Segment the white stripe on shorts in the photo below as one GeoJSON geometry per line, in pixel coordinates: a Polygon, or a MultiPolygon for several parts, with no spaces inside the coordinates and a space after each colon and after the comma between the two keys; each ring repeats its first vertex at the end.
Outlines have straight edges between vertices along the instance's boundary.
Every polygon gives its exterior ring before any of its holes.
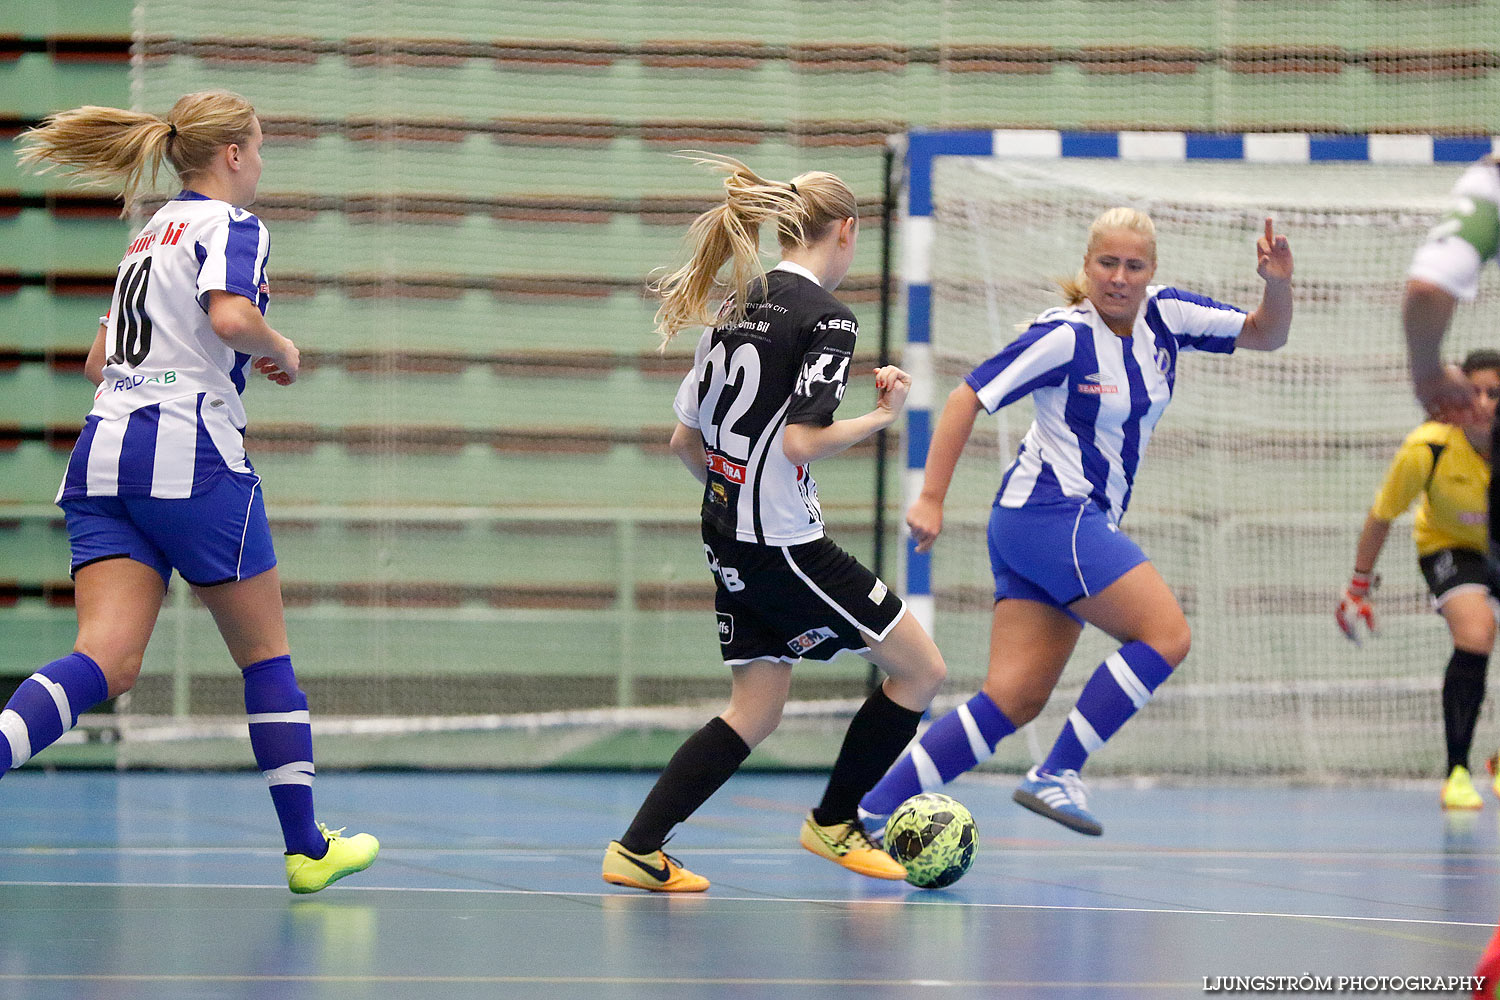
{"type": "Polygon", "coordinates": [[[1087,502],[1079,506],[1072,532],[1072,558],[1075,571],[1085,597],[1092,596],[1082,572],[1078,559],[1078,545],[1077,538],[1082,516],[1087,502]]]}
{"type": "Polygon", "coordinates": [[[877,633],[863,625],[834,600],[806,575],[794,561],[788,547],[783,546],[779,548],[787,563],[796,575],[821,599],[831,608],[838,612],[847,622],[863,633],[873,636],[877,640],[884,640],[890,632],[906,613],[904,601],[901,612],[896,615],[883,631],[877,633]]]}

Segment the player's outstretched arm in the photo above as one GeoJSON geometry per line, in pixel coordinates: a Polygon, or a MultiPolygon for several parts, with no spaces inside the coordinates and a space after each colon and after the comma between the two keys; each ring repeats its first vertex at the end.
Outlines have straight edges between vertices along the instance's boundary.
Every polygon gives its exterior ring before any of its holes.
{"type": "Polygon", "coordinates": [[[671,450],[700,484],[706,484],[707,478],[706,457],[701,430],[689,427],[678,420],[672,433],[669,444],[671,450]]]}
{"type": "Polygon", "coordinates": [[[300,366],[300,353],[293,342],[270,327],[254,303],[242,295],[220,290],[209,291],[209,321],[214,331],[225,344],[237,351],[248,354],[255,358],[254,367],[272,381],[287,386],[296,380],[300,366]]]}
{"type": "Polygon", "coordinates": [[[1434,419],[1452,423],[1475,422],[1482,420],[1472,386],[1459,369],[1442,363],[1440,349],[1457,303],[1455,295],[1438,285],[1419,279],[1409,279],[1405,287],[1402,308],[1403,327],[1408,349],[1408,363],[1414,393],[1426,413],[1434,419]]]}
{"type": "Polygon", "coordinates": [[[981,406],[977,395],[967,382],[961,382],[950,394],[937,423],[929,446],[921,492],[908,511],[906,520],[918,553],[928,552],[942,528],[943,505],[959,458],[966,444],[981,406]]]}
{"type": "Polygon", "coordinates": [[[783,451],[790,462],[799,466],[836,454],[894,423],[904,407],[911,384],[911,376],[896,366],[888,366],[874,370],[877,389],[876,408],[860,417],[834,421],[826,426],[807,424],[788,424],[783,431],[783,451]]]}
{"type": "Polygon", "coordinates": [[[1336,610],[1336,620],[1343,633],[1353,642],[1360,644],[1359,623],[1362,619],[1366,627],[1372,634],[1376,627],[1370,595],[1378,578],[1374,575],[1374,568],[1388,536],[1391,522],[1371,514],[1367,516],[1357,544],[1353,571],[1350,582],[1346,587],[1336,610]]]}
{"type": "Polygon", "coordinates": [[[1274,233],[1272,218],[1266,217],[1264,234],[1257,241],[1257,272],[1265,283],[1262,301],[1256,309],[1248,315],[1237,341],[1239,347],[1253,350],[1270,351],[1278,349],[1287,342],[1292,318],[1292,297],[1291,284],[1293,261],[1287,237],[1274,233]]]}

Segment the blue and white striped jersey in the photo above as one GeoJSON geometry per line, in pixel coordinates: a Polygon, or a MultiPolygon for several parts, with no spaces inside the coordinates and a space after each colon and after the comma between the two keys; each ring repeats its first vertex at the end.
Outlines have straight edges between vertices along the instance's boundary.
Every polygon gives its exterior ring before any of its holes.
{"type": "Polygon", "coordinates": [[[1007,508],[1085,498],[1092,500],[1117,523],[1128,507],[1133,481],[1150,436],[1172,395],[1178,353],[1185,350],[1232,354],[1246,315],[1239,309],[1172,287],[1150,286],[1130,338],[1115,335],[1087,300],[1077,306],[1053,308],[1041,314],[1023,335],[965,377],[989,413],[1032,393],[1037,414],[1002,480],[996,503],[1007,508]]]}
{"type": "Polygon", "coordinates": [[[207,488],[223,471],[249,472],[242,441],[246,419],[241,399],[249,356],[232,350],[212,331],[207,312],[210,291],[221,290],[246,296],[264,313],[270,297],[266,272],[270,237],[256,215],[186,190],[158,210],[131,243],[120,266],[109,314],[105,317],[107,358],[93,407],[71,457],[58,500],[87,496],[133,495],[183,499],[207,488]]]}

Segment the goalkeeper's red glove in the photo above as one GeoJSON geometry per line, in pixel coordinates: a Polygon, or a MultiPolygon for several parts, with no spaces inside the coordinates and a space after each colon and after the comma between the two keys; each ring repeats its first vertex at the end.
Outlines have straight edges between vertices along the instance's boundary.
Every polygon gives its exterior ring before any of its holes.
{"type": "Polygon", "coordinates": [[[1379,579],[1371,573],[1363,573],[1355,571],[1344,593],[1335,613],[1337,623],[1346,636],[1357,645],[1362,644],[1359,628],[1361,618],[1370,633],[1375,633],[1376,627],[1372,605],[1368,598],[1371,592],[1378,585],[1379,579]]]}

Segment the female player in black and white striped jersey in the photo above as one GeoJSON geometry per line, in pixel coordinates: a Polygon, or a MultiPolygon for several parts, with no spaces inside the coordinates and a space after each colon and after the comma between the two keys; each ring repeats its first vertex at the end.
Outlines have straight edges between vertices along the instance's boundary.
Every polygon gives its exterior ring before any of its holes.
{"type": "Polygon", "coordinates": [[[700,216],[691,227],[692,260],[657,285],[663,300],[657,319],[664,343],[685,326],[708,323],[673,406],[678,419],[670,446],[703,487],[702,532],[706,557],[716,580],[717,625],[723,656],[733,675],[729,707],[679,747],[626,832],[606,849],[602,877],[612,883],[659,891],[702,891],[710,882],[678,865],[660,849],[671,831],[709,798],[779,722],[795,664],[855,650],[889,675],[853,717],[821,802],[806,818],[799,839],[806,849],[871,878],[902,879],[906,871],[870,842],[856,814],[858,801],[913,738],[920,717],[945,678],[946,668],[934,642],[881,580],[826,538],[811,462],[843,450],[894,422],[904,405],[911,378],[894,365],[877,369],[875,409],[854,419],[832,417],[846,390],[858,328],[853,313],[832,295],[852,264],[859,225],[856,199],[843,180],[827,172],[803,173],[789,182],[767,181],[733,158],[703,155],[697,161],[725,172],[726,201],[700,216]],[[783,260],[767,274],[759,271],[758,234],[761,224],[775,224],[783,260]],[[719,270],[731,264],[730,293],[716,316],[708,314],[719,270]]]}
{"type": "Polygon", "coordinates": [[[124,110],[89,106],[56,114],[21,138],[22,165],[69,168],[75,174],[122,185],[128,206],[145,178],[169,163],[184,186],[132,239],[120,266],[110,311],[101,324],[84,367],[98,389],[58,496],[69,532],[79,629],[73,652],[45,666],[23,682],[0,715],[0,774],[22,763],[66,732],[87,709],[133,688],[174,568],[209,608],[243,676],[252,749],[269,785],[286,844],[286,872],[292,892],[312,892],[373,862],[379,845],[368,833],[342,837],[315,821],[311,787],[314,774],[308,704],[293,672],[273,547],[260,487],[243,449],[244,412],[240,399],[249,366],[280,386],[295,381],[301,360],[295,345],[267,324],[269,234],[246,206],[254,201],[261,172],[262,129],[252,106],[239,95],[214,91],[185,95],[164,117],[124,110]]]}

